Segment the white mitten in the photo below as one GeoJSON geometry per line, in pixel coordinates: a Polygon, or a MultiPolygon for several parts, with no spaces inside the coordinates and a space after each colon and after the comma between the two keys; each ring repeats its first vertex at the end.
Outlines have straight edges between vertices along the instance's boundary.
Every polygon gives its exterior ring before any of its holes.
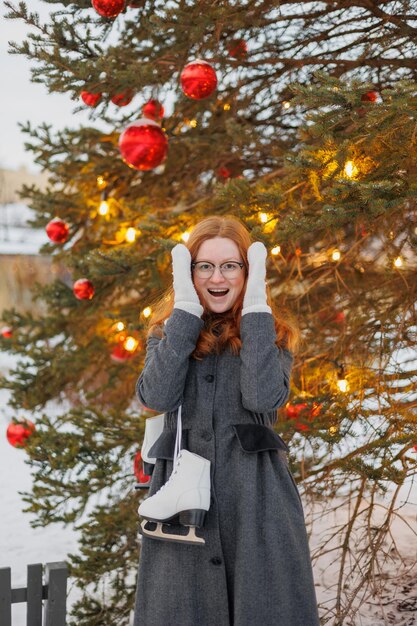
{"type": "Polygon", "coordinates": [[[263,243],[258,241],[251,244],[248,249],[247,254],[249,269],[246,289],[243,301],[242,316],[250,312],[265,312],[272,313],[271,309],[266,300],[266,285],[265,281],[266,275],[266,266],[267,250],[263,243]]]}
{"type": "Polygon", "coordinates": [[[186,311],[199,317],[203,314],[204,308],[201,304],[193,283],[191,273],[191,255],[187,247],[183,244],[179,243],[171,251],[173,272],[174,302],[174,308],[181,309],[186,311]]]}

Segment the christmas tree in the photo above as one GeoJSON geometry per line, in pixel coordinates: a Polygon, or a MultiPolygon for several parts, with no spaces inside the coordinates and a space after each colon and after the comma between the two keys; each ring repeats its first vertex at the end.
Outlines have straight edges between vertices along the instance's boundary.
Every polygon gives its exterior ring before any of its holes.
{"type": "Polygon", "coordinates": [[[268,250],[268,280],[275,303],[296,313],[304,338],[294,364],[291,395],[275,426],[290,446],[292,467],[306,502],[333,502],[336,495],[352,503],[349,522],[338,530],[339,575],[333,600],[321,608],[323,621],[345,624],[359,593],[363,593],[383,559],[400,486],[416,471],[416,267],[417,63],[412,47],[417,30],[411,2],[387,3],[170,2],[100,0],[56,3],[51,0],[50,20],[46,25],[23,4],[7,3],[10,18],[23,20],[35,30],[24,43],[11,43],[11,51],[31,58],[33,80],[44,83],[48,91],[66,92],[77,110],[91,106],[91,126],[60,130],[22,125],[36,162],[51,175],[47,191],[25,186],[22,193],[36,213],[33,227],[46,227],[51,241],[42,248],[68,275],[34,291],[47,310],[41,318],[11,310],[2,317],[13,333],[1,338],[1,349],[20,355],[19,366],[0,384],[11,389],[13,406],[33,411],[36,427],[25,443],[33,474],[33,491],[24,497],[39,526],[60,521],[81,529],[80,553],[70,556],[71,573],[85,593],[71,615],[78,626],[127,624],[133,603],[138,555],[138,492],[134,491],[133,461],[143,436],[144,418],[154,414],[141,408],[133,392],[143,364],[146,335],[154,304],[172,283],[170,251],[204,215],[238,215],[268,250]],[[395,484],[383,523],[369,533],[375,507],[374,496],[395,484]],[[53,419],[41,410],[52,399],[67,399],[72,407],[53,419]],[[106,595],[94,593],[107,580],[106,595]],[[361,552],[355,552],[356,537],[362,537],[361,552]]]}

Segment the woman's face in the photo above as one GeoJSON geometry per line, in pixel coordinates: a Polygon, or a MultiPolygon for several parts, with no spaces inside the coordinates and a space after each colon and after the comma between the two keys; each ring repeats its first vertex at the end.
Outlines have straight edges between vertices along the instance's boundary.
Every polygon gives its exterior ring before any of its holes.
{"type": "Polygon", "coordinates": [[[204,261],[209,262],[217,266],[211,276],[207,277],[198,277],[196,271],[193,271],[193,281],[201,302],[203,306],[207,307],[210,311],[217,313],[222,313],[227,311],[232,307],[242,290],[245,280],[245,268],[243,267],[239,272],[236,277],[232,278],[222,275],[219,266],[228,261],[233,261],[243,263],[238,247],[234,241],[228,238],[219,237],[215,237],[205,241],[201,244],[193,261],[198,262],[204,261]],[[227,290],[227,294],[218,296],[211,294],[210,290],[227,290]]]}

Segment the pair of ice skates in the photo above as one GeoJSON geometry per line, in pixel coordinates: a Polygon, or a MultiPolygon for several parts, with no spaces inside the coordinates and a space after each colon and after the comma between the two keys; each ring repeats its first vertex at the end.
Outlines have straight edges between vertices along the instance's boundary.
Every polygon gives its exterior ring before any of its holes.
{"type": "MultiPolygon", "coordinates": [[[[203,525],[206,514],[210,506],[210,461],[198,455],[181,448],[181,405],[178,411],[177,433],[175,445],[173,464],[173,470],[167,482],[153,495],[145,499],[138,508],[139,515],[144,518],[140,527],[140,532],[144,535],[157,539],[184,543],[205,545],[204,539],[196,535],[195,529],[203,525]],[[163,524],[176,523],[189,527],[188,535],[173,534],[163,531],[163,524]],[[146,528],[148,522],[155,522],[157,527],[153,530],[146,528]]],[[[164,424],[164,414],[146,420],[144,440],[141,451],[144,473],[148,476],[152,474],[155,465],[156,459],[149,456],[149,451],[162,432],[164,424]]]]}

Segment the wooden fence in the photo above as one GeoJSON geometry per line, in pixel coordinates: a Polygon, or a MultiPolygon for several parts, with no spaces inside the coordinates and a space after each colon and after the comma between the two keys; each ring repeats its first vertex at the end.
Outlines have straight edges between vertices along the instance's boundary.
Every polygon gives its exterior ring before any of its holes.
{"type": "Polygon", "coordinates": [[[0,626],[12,626],[12,604],[25,602],[27,606],[26,614],[27,626],[66,626],[66,599],[68,571],[65,561],[45,564],[45,585],[42,580],[42,564],[27,565],[27,587],[11,589],[11,567],[0,568],[0,626]]]}

